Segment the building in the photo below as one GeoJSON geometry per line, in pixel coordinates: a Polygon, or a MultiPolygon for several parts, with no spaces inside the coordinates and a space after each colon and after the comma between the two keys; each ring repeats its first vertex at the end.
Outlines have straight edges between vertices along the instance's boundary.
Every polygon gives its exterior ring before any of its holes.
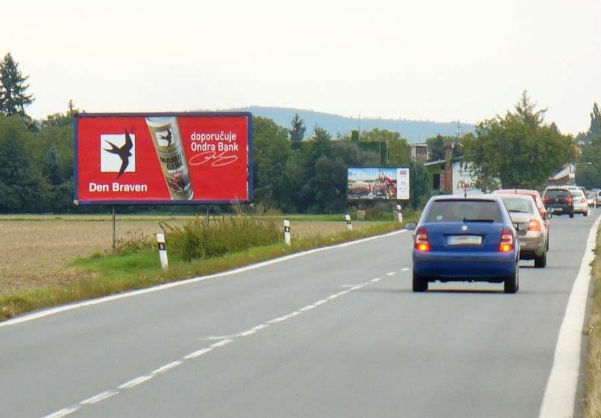
{"type": "Polygon", "coordinates": [[[548,185],[576,185],[575,176],[576,168],[574,164],[569,163],[565,164],[561,171],[550,177],[547,181],[548,185]]]}
{"type": "Polygon", "coordinates": [[[425,143],[419,143],[410,145],[411,159],[412,162],[420,162],[425,163],[429,158],[428,145],[425,143]]]}
{"type": "Polygon", "coordinates": [[[441,193],[457,195],[479,195],[485,193],[474,186],[475,179],[469,172],[470,163],[463,163],[461,157],[448,160],[440,160],[426,163],[425,165],[433,175],[433,190],[441,193]]]}

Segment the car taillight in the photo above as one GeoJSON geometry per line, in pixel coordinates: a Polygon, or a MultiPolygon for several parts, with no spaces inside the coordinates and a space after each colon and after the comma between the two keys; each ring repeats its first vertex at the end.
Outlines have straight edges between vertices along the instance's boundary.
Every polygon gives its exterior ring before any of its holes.
{"type": "Polygon", "coordinates": [[[499,246],[499,251],[502,252],[508,252],[513,250],[514,248],[514,242],[513,235],[510,229],[504,228],[502,233],[501,240],[499,246]]]}
{"type": "Polygon", "coordinates": [[[567,200],[568,204],[572,204],[573,202],[573,201],[572,197],[568,197],[567,200]]]}
{"type": "Polygon", "coordinates": [[[535,219],[533,219],[529,222],[527,231],[541,231],[541,226],[539,221],[535,219]]]}
{"type": "Polygon", "coordinates": [[[414,248],[419,251],[423,252],[427,252],[430,251],[430,245],[429,243],[427,229],[424,227],[420,228],[419,228],[416,232],[414,244],[414,248]]]}
{"type": "Polygon", "coordinates": [[[582,198],[581,201],[581,203],[586,203],[586,199],[584,198],[582,198]]]}

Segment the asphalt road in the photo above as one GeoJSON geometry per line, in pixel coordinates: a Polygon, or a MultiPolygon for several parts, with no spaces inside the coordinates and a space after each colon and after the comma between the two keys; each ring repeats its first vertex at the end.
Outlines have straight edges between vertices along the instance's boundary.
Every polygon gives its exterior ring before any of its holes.
{"type": "Polygon", "coordinates": [[[411,234],[406,232],[299,257],[252,270],[72,310],[0,328],[0,417],[286,417],[537,417],[553,360],[554,350],[570,291],[578,272],[589,231],[599,212],[594,211],[591,217],[553,218],[548,268],[534,270],[532,261],[522,261],[520,290],[515,296],[502,293],[502,285],[452,283],[431,285],[428,294],[411,293],[411,234]]]}

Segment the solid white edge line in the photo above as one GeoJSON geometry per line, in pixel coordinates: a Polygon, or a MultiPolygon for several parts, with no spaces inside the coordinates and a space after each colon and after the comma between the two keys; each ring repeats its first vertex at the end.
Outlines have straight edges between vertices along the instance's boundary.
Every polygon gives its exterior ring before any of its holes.
{"type": "Polygon", "coordinates": [[[591,263],[594,259],[595,255],[593,251],[596,245],[596,238],[601,216],[594,223],[588,235],[587,244],[578,275],[573,285],[559,333],[555,350],[553,363],[540,408],[539,418],[561,418],[573,416],[575,405],[580,368],[581,355],[582,333],[585,317],[589,286],[591,278],[591,263]]]}
{"type": "Polygon", "coordinates": [[[81,402],[80,403],[80,404],[85,405],[91,405],[99,402],[109,398],[119,393],[116,391],[107,391],[87,399],[81,402]]]}
{"type": "Polygon", "coordinates": [[[183,364],[183,362],[181,361],[174,361],[151,372],[151,374],[157,375],[160,374],[164,373],[170,370],[183,364]]]}
{"type": "Polygon", "coordinates": [[[175,287],[182,286],[207,280],[229,276],[245,272],[308,255],[359,244],[404,233],[408,231],[403,229],[398,231],[357,240],[331,246],[314,249],[285,256],[232,270],[214,274],[207,276],[197,277],[143,289],[76,303],[49,309],[8,320],[0,323],[0,328],[15,325],[72,310],[104,303],[121,299],[159,291],[175,287]]]}
{"type": "Polygon", "coordinates": [[[192,359],[201,356],[214,350],[214,348],[205,348],[198,350],[185,356],[184,359],[192,359]]]}
{"type": "Polygon", "coordinates": [[[79,409],[79,406],[75,406],[73,407],[65,408],[44,417],[42,418],[61,418],[66,416],[75,412],[79,409]]]}
{"type": "Polygon", "coordinates": [[[131,380],[117,387],[120,389],[130,389],[151,379],[155,376],[151,374],[142,376],[139,377],[131,380]]]}
{"type": "Polygon", "coordinates": [[[213,348],[217,348],[222,347],[229,344],[233,342],[233,340],[231,339],[226,339],[221,341],[220,341],[211,345],[210,347],[213,348]]]}

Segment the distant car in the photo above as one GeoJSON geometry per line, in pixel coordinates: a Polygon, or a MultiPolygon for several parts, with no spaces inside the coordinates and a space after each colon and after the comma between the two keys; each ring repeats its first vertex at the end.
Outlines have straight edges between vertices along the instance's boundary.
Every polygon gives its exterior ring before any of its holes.
{"type": "Polygon", "coordinates": [[[550,187],[545,190],[542,198],[548,212],[558,215],[568,214],[570,218],[574,218],[574,203],[568,187],[550,187]]]}
{"type": "Polygon", "coordinates": [[[588,203],[589,208],[596,208],[597,204],[596,194],[594,192],[590,191],[588,191],[586,196],[587,200],[587,205],[588,203]]]}
{"type": "Polygon", "coordinates": [[[579,191],[571,190],[570,193],[572,197],[573,201],[574,209],[574,213],[579,213],[584,216],[588,216],[590,210],[588,204],[587,200],[583,192],[579,191]]]}
{"type": "Polygon", "coordinates": [[[513,194],[531,196],[535,203],[540,215],[543,220],[547,232],[546,243],[546,250],[549,251],[550,241],[550,217],[548,213],[544,203],[538,191],[534,190],[524,189],[502,189],[492,192],[495,194],[513,194]]]}
{"type": "Polygon", "coordinates": [[[528,260],[535,259],[535,268],[544,268],[547,264],[547,232],[544,221],[541,216],[532,199],[528,196],[521,195],[499,194],[502,200],[508,210],[518,234],[518,238],[520,243],[520,259],[528,260]]]}
{"type": "Polygon", "coordinates": [[[519,262],[520,244],[511,217],[501,199],[494,195],[464,197],[450,196],[436,196],[431,198],[427,204],[418,223],[407,224],[407,229],[414,230],[413,267],[413,292],[427,292],[429,283],[437,281],[445,282],[456,281],[504,283],[504,293],[516,293],[519,288],[519,262]]]}

